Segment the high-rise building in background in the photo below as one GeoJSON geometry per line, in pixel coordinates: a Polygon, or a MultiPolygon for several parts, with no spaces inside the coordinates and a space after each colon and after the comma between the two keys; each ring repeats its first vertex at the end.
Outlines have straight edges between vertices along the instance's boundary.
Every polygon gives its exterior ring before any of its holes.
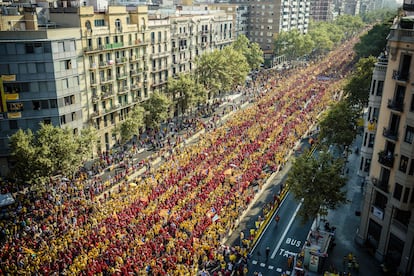
{"type": "Polygon", "coordinates": [[[310,18],[315,21],[329,21],[333,20],[334,16],[334,5],[333,0],[311,0],[310,3],[310,18]]]}
{"type": "Polygon", "coordinates": [[[363,147],[361,156],[360,175],[365,176],[364,203],[362,210],[360,227],[357,234],[357,241],[370,249],[377,259],[383,262],[387,268],[405,275],[414,275],[414,212],[414,119],[413,68],[414,42],[412,38],[414,34],[414,19],[411,15],[414,11],[414,5],[411,1],[406,0],[403,7],[407,15],[398,19],[391,28],[388,38],[387,51],[387,62],[383,57],[379,59],[375,67],[371,87],[366,126],[363,139],[363,147]],[[369,176],[365,175],[369,168],[369,176]],[[386,70],[385,77],[382,73],[386,70]]]}

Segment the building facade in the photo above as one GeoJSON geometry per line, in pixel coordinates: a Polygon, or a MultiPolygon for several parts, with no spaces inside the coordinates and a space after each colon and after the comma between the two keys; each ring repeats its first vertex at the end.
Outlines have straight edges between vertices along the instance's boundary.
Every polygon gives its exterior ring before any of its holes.
{"type": "Polygon", "coordinates": [[[147,6],[107,6],[103,11],[97,6],[80,6],[64,4],[60,2],[53,7],[35,8],[9,5],[7,11],[0,14],[0,64],[2,108],[0,118],[0,171],[3,175],[8,165],[8,138],[20,128],[36,130],[41,122],[69,128],[78,133],[82,128],[93,126],[98,130],[97,153],[111,149],[117,142],[117,138],[113,133],[115,126],[122,122],[134,106],[148,99],[153,91],[165,91],[168,78],[183,73],[192,71],[195,67],[195,58],[203,53],[228,46],[235,40],[234,13],[229,14],[224,10],[204,10],[190,11],[182,10],[166,16],[155,16],[149,13],[147,6]]]}
{"type": "Polygon", "coordinates": [[[384,54],[380,56],[375,64],[374,68],[371,82],[369,98],[368,102],[368,106],[364,115],[364,126],[363,141],[361,146],[360,155],[361,158],[358,173],[364,180],[368,176],[373,156],[373,149],[379,114],[383,92],[386,73],[388,61],[388,57],[384,54]]]}
{"type": "Polygon", "coordinates": [[[333,0],[311,0],[310,3],[310,18],[315,21],[329,21],[333,20],[334,8],[333,4],[333,0]]]}
{"type": "MultiPolygon", "coordinates": [[[[414,275],[414,250],[414,216],[413,212],[414,202],[414,119],[413,68],[414,42],[413,38],[414,31],[413,16],[400,17],[392,27],[388,39],[388,61],[377,124],[370,171],[366,183],[360,226],[357,235],[357,241],[371,248],[377,259],[383,261],[387,267],[401,273],[403,275],[414,275]]],[[[414,11],[414,4],[407,0],[404,9],[408,14],[414,11]]]]}

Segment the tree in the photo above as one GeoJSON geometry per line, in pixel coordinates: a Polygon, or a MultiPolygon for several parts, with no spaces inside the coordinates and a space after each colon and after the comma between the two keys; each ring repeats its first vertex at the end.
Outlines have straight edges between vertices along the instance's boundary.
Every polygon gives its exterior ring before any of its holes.
{"type": "Polygon", "coordinates": [[[346,183],[346,178],[341,176],[343,165],[343,159],[335,159],[328,151],[320,151],[316,157],[314,156],[309,157],[308,154],[303,154],[295,159],[288,174],[287,184],[297,200],[303,200],[302,206],[298,213],[302,218],[303,222],[316,218],[318,214],[322,216],[326,216],[329,209],[336,209],[342,204],[346,202],[346,192],[342,190],[346,183]]]}
{"type": "Polygon", "coordinates": [[[345,35],[345,39],[348,39],[356,35],[364,26],[365,25],[362,20],[361,17],[357,16],[345,15],[340,15],[342,16],[338,16],[334,22],[337,26],[341,28],[342,31],[345,35]]]}
{"type": "Polygon", "coordinates": [[[180,74],[178,78],[169,78],[168,83],[168,93],[174,102],[176,102],[181,108],[181,113],[184,114],[188,109],[193,107],[196,103],[205,101],[206,96],[206,92],[202,85],[196,83],[194,76],[189,74],[180,74]]]}
{"type": "Polygon", "coordinates": [[[361,107],[368,105],[369,92],[373,70],[376,60],[377,59],[371,56],[367,58],[361,58],[357,63],[351,77],[344,87],[344,91],[346,96],[348,97],[351,104],[360,106],[361,107]]]}
{"type": "Polygon", "coordinates": [[[196,66],[195,75],[197,79],[197,82],[202,84],[205,88],[208,94],[208,98],[212,97],[218,94],[222,88],[223,82],[228,83],[231,81],[230,77],[226,69],[225,58],[223,54],[218,50],[214,50],[211,52],[205,53],[196,59],[196,66]]]}
{"type": "Polygon", "coordinates": [[[231,47],[225,47],[221,53],[224,57],[224,60],[227,73],[224,77],[220,79],[222,83],[222,89],[225,92],[229,91],[233,89],[238,85],[244,84],[247,76],[250,70],[249,65],[245,57],[242,53],[235,50],[231,47]]]}
{"type": "Polygon", "coordinates": [[[168,117],[168,111],[171,105],[171,100],[164,94],[157,91],[157,92],[152,93],[149,99],[145,101],[143,105],[146,111],[145,118],[146,126],[155,129],[159,129],[161,122],[165,121],[168,117]]]}
{"type": "Polygon", "coordinates": [[[387,39],[386,38],[390,30],[390,24],[377,24],[370,30],[360,38],[360,42],[357,43],[354,48],[357,56],[359,58],[367,57],[371,56],[378,57],[382,51],[386,48],[387,39]]]}
{"type": "Polygon", "coordinates": [[[322,22],[312,22],[310,25],[308,34],[309,34],[311,38],[314,43],[314,53],[319,55],[331,50],[334,46],[339,44],[342,39],[344,38],[344,34],[340,28],[336,25],[332,23],[326,22],[320,21],[322,22]]]}
{"type": "Polygon", "coordinates": [[[142,106],[136,105],[128,115],[126,119],[119,124],[119,125],[115,127],[114,132],[115,134],[119,134],[121,139],[121,141],[120,141],[122,145],[133,138],[134,135],[138,135],[139,133],[139,129],[143,127],[145,125],[144,122],[145,109],[142,106]]]}
{"type": "Polygon", "coordinates": [[[335,145],[340,147],[345,146],[349,146],[354,139],[357,133],[357,122],[360,115],[360,109],[352,104],[346,100],[342,100],[330,109],[326,113],[322,118],[319,125],[320,128],[319,139],[325,142],[327,146],[331,145],[335,145]]]}
{"type": "Polygon", "coordinates": [[[86,160],[90,158],[88,157],[92,157],[94,147],[98,138],[96,129],[93,127],[88,127],[81,130],[81,135],[77,136],[78,144],[78,153],[83,155],[83,158],[86,160]]]}
{"type": "Polygon", "coordinates": [[[285,55],[288,59],[292,60],[305,55],[311,53],[314,47],[314,43],[310,35],[300,33],[298,29],[294,29],[287,32],[281,32],[275,40],[274,43],[275,47],[274,47],[276,55],[285,55]]]}
{"type": "Polygon", "coordinates": [[[96,140],[92,130],[87,130],[79,135],[74,135],[72,130],[66,128],[64,129],[47,124],[40,124],[40,128],[35,134],[30,130],[25,131],[20,129],[15,134],[10,137],[10,141],[11,155],[15,162],[15,166],[11,169],[10,176],[24,182],[33,183],[42,183],[48,180],[52,176],[60,174],[67,176],[72,176],[80,167],[85,159],[90,156],[91,149],[87,149],[86,144],[93,145],[96,140]]]}
{"type": "Polygon", "coordinates": [[[232,43],[231,47],[235,50],[243,54],[247,61],[249,65],[250,70],[259,68],[262,63],[264,62],[263,53],[263,52],[260,47],[259,44],[250,42],[246,36],[244,35],[240,35],[235,42],[232,43]]]}

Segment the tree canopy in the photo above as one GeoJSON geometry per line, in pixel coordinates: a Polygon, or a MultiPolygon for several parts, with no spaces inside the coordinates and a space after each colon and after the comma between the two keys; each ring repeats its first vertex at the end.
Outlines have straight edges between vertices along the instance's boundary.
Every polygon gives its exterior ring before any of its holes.
{"type": "Polygon", "coordinates": [[[342,100],[335,105],[327,111],[320,121],[319,126],[320,127],[319,140],[324,142],[326,146],[333,145],[340,147],[345,146],[349,146],[354,139],[357,133],[357,125],[358,119],[361,116],[359,108],[353,105],[347,100],[342,100]]]}
{"type": "Polygon", "coordinates": [[[168,117],[169,113],[168,112],[171,105],[171,100],[163,93],[157,92],[152,93],[149,99],[144,102],[143,105],[145,109],[146,113],[145,114],[145,118],[146,126],[155,129],[159,129],[161,122],[165,121],[168,117]]]}
{"type": "Polygon", "coordinates": [[[382,23],[381,24],[377,24],[373,26],[373,28],[368,31],[365,35],[361,36],[360,41],[355,45],[354,49],[358,58],[365,58],[371,56],[378,57],[382,51],[384,51],[386,46],[387,40],[386,38],[389,33],[390,29],[390,24],[382,23]]]}
{"type": "Polygon", "coordinates": [[[247,61],[249,66],[250,70],[259,68],[262,63],[264,62],[263,53],[258,43],[250,42],[248,39],[245,35],[240,35],[235,42],[232,43],[231,47],[235,50],[243,54],[247,61]]]}
{"type": "Polygon", "coordinates": [[[376,61],[376,57],[371,56],[367,58],[362,58],[358,61],[352,74],[349,80],[346,84],[344,88],[345,95],[347,96],[351,104],[360,106],[361,107],[368,105],[369,91],[372,77],[373,69],[376,61]]]}
{"type": "Polygon", "coordinates": [[[320,151],[317,156],[310,156],[307,153],[303,154],[295,159],[288,174],[287,184],[297,200],[303,200],[302,206],[298,213],[303,222],[316,218],[318,214],[323,216],[327,214],[328,209],[336,209],[342,204],[346,202],[346,192],[342,189],[346,184],[346,179],[341,174],[343,166],[343,160],[334,158],[328,151],[320,151]]]}
{"type": "Polygon", "coordinates": [[[83,162],[90,157],[93,146],[96,140],[96,132],[92,129],[87,129],[79,135],[75,135],[72,130],[53,126],[49,124],[41,124],[39,129],[35,134],[29,129],[25,131],[20,128],[16,133],[10,137],[10,141],[11,155],[15,162],[15,166],[10,170],[10,176],[21,181],[29,183],[41,183],[50,177],[59,174],[67,176],[71,176],[82,166],[83,162]]]}
{"type": "Polygon", "coordinates": [[[287,32],[283,32],[279,33],[274,43],[275,43],[274,47],[276,55],[285,55],[288,59],[292,60],[305,55],[311,53],[315,45],[314,42],[309,34],[301,34],[298,29],[294,29],[287,32]]]}
{"type": "Polygon", "coordinates": [[[195,81],[195,77],[190,74],[181,74],[176,78],[169,78],[167,90],[170,97],[175,102],[176,102],[181,109],[182,115],[190,108],[194,107],[196,103],[203,102],[206,100],[207,95],[206,91],[203,86],[195,81]]]}
{"type": "Polygon", "coordinates": [[[124,119],[120,124],[115,127],[114,132],[115,134],[119,134],[120,136],[120,143],[123,144],[132,139],[134,135],[139,135],[139,129],[143,127],[145,124],[144,125],[145,113],[145,109],[141,106],[137,105],[128,113],[127,118],[124,119]]]}

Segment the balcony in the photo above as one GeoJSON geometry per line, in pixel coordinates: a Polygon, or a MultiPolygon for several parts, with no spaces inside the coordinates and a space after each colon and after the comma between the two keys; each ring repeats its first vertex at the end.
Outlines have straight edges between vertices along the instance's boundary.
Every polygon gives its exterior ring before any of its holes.
{"type": "Polygon", "coordinates": [[[104,68],[112,66],[114,62],[111,60],[107,60],[109,61],[104,62],[106,61],[100,61],[99,64],[99,68],[104,68]]]}
{"type": "Polygon", "coordinates": [[[95,119],[101,115],[102,114],[98,111],[94,111],[96,112],[91,113],[91,119],[95,119]]]}
{"type": "Polygon", "coordinates": [[[396,111],[403,112],[404,107],[404,103],[403,103],[399,101],[397,101],[393,99],[388,99],[388,102],[387,107],[391,109],[396,111]]]}
{"type": "Polygon", "coordinates": [[[93,95],[92,98],[92,103],[97,103],[100,99],[101,98],[97,95],[93,95]]]}
{"type": "Polygon", "coordinates": [[[118,89],[118,95],[122,95],[128,93],[129,89],[129,87],[127,86],[125,86],[118,89]]]}
{"type": "Polygon", "coordinates": [[[93,71],[93,70],[97,69],[97,64],[96,63],[92,63],[89,68],[89,70],[93,71]]]}
{"type": "Polygon", "coordinates": [[[112,76],[107,76],[109,77],[104,78],[106,77],[101,77],[100,80],[101,84],[103,84],[108,83],[113,81],[113,80],[112,76]]]}
{"type": "Polygon", "coordinates": [[[116,64],[122,64],[126,63],[127,59],[126,57],[120,57],[122,58],[117,58],[116,60],[116,64]]]}
{"type": "Polygon", "coordinates": [[[378,162],[383,165],[387,167],[392,168],[395,160],[394,155],[391,153],[387,153],[384,151],[382,151],[378,153],[378,162]]]}
{"type": "Polygon", "coordinates": [[[135,56],[131,56],[133,57],[129,57],[129,59],[130,63],[134,63],[139,62],[139,59],[135,56]]]}
{"type": "Polygon", "coordinates": [[[393,70],[392,80],[393,79],[397,81],[404,82],[408,82],[409,80],[409,72],[402,72],[397,70],[393,70]]]}
{"type": "Polygon", "coordinates": [[[387,128],[384,127],[383,132],[383,136],[389,139],[394,141],[398,141],[398,131],[393,129],[387,128]]]}
{"type": "Polygon", "coordinates": [[[127,74],[121,73],[122,74],[117,74],[117,80],[122,80],[127,78],[127,74]]]}
{"type": "Polygon", "coordinates": [[[107,44],[105,46],[105,49],[116,49],[121,48],[123,47],[123,43],[121,42],[117,43],[107,44]]]}
{"type": "Polygon", "coordinates": [[[111,91],[110,91],[103,93],[101,96],[101,98],[102,100],[110,98],[113,96],[113,92],[111,91]]]}
{"type": "Polygon", "coordinates": [[[384,192],[389,193],[389,185],[388,181],[387,181],[373,177],[372,179],[371,177],[372,184],[379,189],[384,192]]]}
{"type": "Polygon", "coordinates": [[[95,80],[91,80],[90,84],[92,85],[90,86],[96,86],[97,85],[97,81],[95,80]]]}

